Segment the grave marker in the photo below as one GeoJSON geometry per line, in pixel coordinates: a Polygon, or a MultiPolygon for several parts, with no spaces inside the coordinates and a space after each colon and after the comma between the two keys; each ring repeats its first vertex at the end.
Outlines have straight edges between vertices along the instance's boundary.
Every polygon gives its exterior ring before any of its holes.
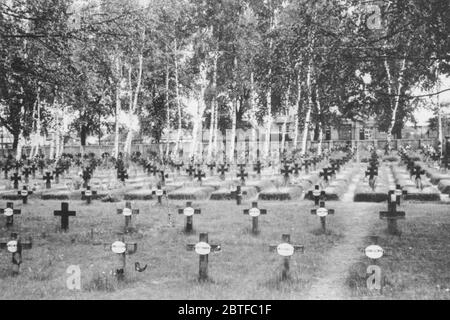
{"type": "Polygon", "coordinates": [[[118,281],[123,281],[125,277],[126,259],[126,255],[134,254],[137,250],[137,242],[125,242],[124,238],[123,236],[120,240],[113,242],[110,246],[112,252],[118,255],[118,266],[115,271],[115,276],[118,281]]]}
{"type": "Polygon", "coordinates": [[[12,255],[13,275],[19,275],[20,266],[22,262],[22,250],[27,249],[32,249],[32,240],[30,236],[26,242],[21,240],[17,233],[12,233],[10,239],[6,241],[0,241],[0,249],[7,249],[12,255]]]}
{"type": "Polygon", "coordinates": [[[236,190],[235,191],[231,191],[231,196],[235,198],[236,199],[236,203],[237,205],[241,205],[242,201],[242,195],[243,195],[242,191],[242,187],[240,186],[236,186],[236,190]]]}
{"type": "Polygon", "coordinates": [[[120,169],[117,175],[117,178],[123,183],[125,184],[125,179],[128,179],[129,178],[126,170],[125,169],[121,169],[121,171],[120,169]]]}
{"type": "Polygon", "coordinates": [[[318,209],[312,209],[311,212],[312,215],[318,215],[316,216],[320,217],[321,225],[323,232],[326,233],[326,217],[330,214],[335,214],[335,210],[333,209],[329,209],[325,208],[325,202],[323,201],[321,201],[318,209]]]}
{"type": "Polygon", "coordinates": [[[365,173],[365,177],[369,176],[369,185],[374,192],[375,190],[376,177],[378,176],[378,168],[373,166],[372,166],[368,168],[368,169],[365,173]]]}
{"type": "Polygon", "coordinates": [[[312,190],[312,194],[314,201],[314,203],[317,207],[320,203],[320,200],[324,200],[326,194],[324,190],[320,190],[320,189],[319,185],[315,185],[315,187],[313,191],[312,190]]]}
{"type": "Polygon", "coordinates": [[[289,165],[285,164],[284,165],[283,169],[281,169],[281,174],[283,175],[284,179],[284,184],[287,185],[289,184],[289,177],[291,173],[292,175],[292,169],[290,169],[289,165]]]}
{"type": "Polygon", "coordinates": [[[159,183],[157,186],[157,189],[152,191],[152,195],[156,195],[158,199],[158,203],[161,204],[162,204],[162,196],[168,195],[165,189],[164,191],[159,183]]]}
{"type": "Polygon", "coordinates": [[[23,186],[22,190],[20,191],[18,191],[18,195],[21,196],[23,205],[24,204],[27,204],[28,196],[34,193],[30,190],[29,191],[27,186],[23,186]]]}
{"type": "Polygon", "coordinates": [[[250,209],[244,209],[244,215],[250,215],[252,218],[252,233],[255,235],[259,234],[258,226],[259,224],[259,216],[262,215],[266,215],[268,210],[264,209],[260,209],[259,210],[257,201],[252,203],[252,208],[250,209]]]}
{"type": "Polygon", "coordinates": [[[182,214],[186,216],[186,220],[185,231],[186,233],[190,233],[193,232],[193,216],[196,214],[201,214],[201,210],[192,208],[192,202],[186,202],[186,207],[183,209],[179,209],[177,213],[182,214]]]}
{"type": "Polygon", "coordinates": [[[213,252],[217,252],[221,251],[221,246],[214,244],[210,244],[208,240],[208,233],[201,233],[199,236],[199,242],[196,244],[187,244],[187,251],[195,251],[199,256],[199,281],[204,281],[208,280],[208,260],[209,254],[213,252]]]}
{"type": "Polygon", "coordinates": [[[396,197],[397,197],[393,191],[388,192],[388,211],[381,211],[380,214],[380,219],[385,219],[387,220],[388,228],[388,233],[392,235],[400,235],[400,231],[398,230],[397,221],[397,220],[401,220],[405,219],[406,213],[402,211],[397,211],[397,207],[396,209],[397,204],[396,197]]]}
{"type": "Polygon", "coordinates": [[[69,211],[69,204],[66,202],[62,202],[61,205],[61,210],[55,210],[54,212],[54,216],[60,216],[61,218],[61,230],[65,232],[67,232],[69,228],[69,217],[72,216],[76,216],[76,211],[69,211]]]}
{"type": "Polygon", "coordinates": [[[47,181],[46,182],[46,189],[51,189],[51,180],[53,180],[53,177],[50,172],[47,171],[45,176],[43,176],[43,180],[47,181]]]}
{"type": "Polygon", "coordinates": [[[13,187],[14,189],[18,189],[19,184],[19,181],[23,180],[21,178],[21,177],[16,171],[11,177],[10,180],[13,181],[13,187]]]}
{"type": "Polygon", "coordinates": [[[248,173],[245,172],[245,168],[243,167],[241,167],[246,165],[238,165],[240,166],[240,170],[238,174],[237,175],[238,178],[240,178],[241,185],[245,185],[245,178],[248,178],[248,173]]]}
{"type": "Polygon", "coordinates": [[[0,209],[0,214],[3,214],[6,218],[6,228],[10,228],[13,227],[14,219],[14,215],[18,215],[21,214],[21,210],[19,209],[14,209],[14,203],[12,202],[7,202],[7,207],[3,209],[0,209]]]}
{"type": "Polygon", "coordinates": [[[205,173],[203,173],[201,169],[198,169],[194,176],[194,178],[196,178],[199,183],[200,181],[200,185],[202,182],[202,178],[205,178],[206,177],[205,173]]]}
{"type": "Polygon", "coordinates": [[[97,191],[95,191],[91,190],[91,186],[87,186],[85,190],[81,192],[82,196],[81,200],[86,200],[87,204],[90,204],[92,200],[93,195],[97,195],[97,191]]]}
{"type": "Polygon", "coordinates": [[[225,173],[229,171],[228,166],[225,164],[221,164],[217,170],[219,174],[220,172],[220,177],[223,181],[225,178],[225,173]]]}
{"type": "Polygon", "coordinates": [[[24,181],[27,185],[29,182],[29,177],[32,172],[31,171],[30,167],[25,167],[23,171],[22,170],[22,174],[23,174],[25,179],[24,181]]]}
{"type": "Polygon", "coordinates": [[[140,214],[139,213],[139,209],[132,209],[131,202],[128,202],[128,200],[125,204],[125,208],[123,209],[117,209],[117,214],[122,214],[125,218],[125,224],[124,229],[125,233],[128,233],[130,231],[130,227],[132,215],[140,214]]]}
{"type": "Polygon", "coordinates": [[[283,281],[289,279],[290,275],[289,276],[290,266],[290,258],[294,253],[299,251],[304,252],[304,245],[295,245],[291,244],[290,238],[290,234],[282,234],[282,243],[277,245],[272,245],[268,248],[272,252],[276,252],[283,257],[283,267],[281,272],[283,281]]]}

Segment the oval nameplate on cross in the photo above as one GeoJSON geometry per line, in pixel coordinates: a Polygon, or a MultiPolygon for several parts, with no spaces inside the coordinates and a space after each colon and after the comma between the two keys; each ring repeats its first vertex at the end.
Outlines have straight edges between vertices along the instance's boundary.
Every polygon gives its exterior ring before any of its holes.
{"type": "Polygon", "coordinates": [[[317,216],[322,217],[326,217],[328,214],[328,210],[325,208],[318,208],[317,211],[317,216]]]}
{"type": "Polygon", "coordinates": [[[4,211],[4,215],[9,217],[10,216],[14,215],[13,214],[13,209],[9,208],[5,208],[4,211]]]}
{"type": "Polygon", "coordinates": [[[394,194],[391,194],[391,202],[396,202],[397,200],[397,196],[394,192],[394,194]]]}
{"type": "Polygon", "coordinates": [[[365,254],[368,258],[373,259],[378,259],[382,257],[384,253],[384,251],[380,246],[376,245],[370,245],[372,246],[368,246],[365,250],[365,254]]]}
{"type": "Polygon", "coordinates": [[[26,190],[21,190],[21,196],[26,197],[28,195],[28,191],[26,190]]]}
{"type": "Polygon", "coordinates": [[[186,207],[183,211],[184,215],[187,216],[193,216],[195,212],[195,210],[193,208],[189,207],[187,209],[186,207]]]}
{"type": "Polygon", "coordinates": [[[85,196],[90,197],[88,196],[92,196],[92,191],[90,190],[86,190],[85,192],[85,196]]]}
{"type": "Polygon", "coordinates": [[[126,244],[121,241],[115,241],[111,246],[112,253],[113,252],[117,254],[121,254],[125,252],[126,250],[126,244]]]}
{"type": "Polygon", "coordinates": [[[157,196],[162,196],[163,194],[163,190],[159,189],[157,189],[155,193],[157,196]]]}
{"type": "Polygon", "coordinates": [[[256,217],[260,216],[260,210],[257,208],[253,208],[249,209],[249,215],[252,217],[256,217]]]}
{"type": "Polygon", "coordinates": [[[395,190],[395,195],[400,196],[402,195],[402,190],[395,190]]]}
{"type": "Polygon", "coordinates": [[[319,197],[321,195],[321,191],[319,190],[314,190],[313,193],[314,198],[315,197],[319,197]]]}
{"type": "Polygon", "coordinates": [[[124,208],[123,211],[123,215],[126,216],[131,216],[132,214],[132,210],[129,208],[124,208]]]}
{"type": "Polygon", "coordinates": [[[200,255],[208,255],[211,251],[211,247],[208,243],[202,242],[200,242],[195,245],[195,252],[200,255]]]}
{"type": "Polygon", "coordinates": [[[291,244],[287,243],[282,243],[277,246],[277,252],[280,256],[289,257],[287,256],[292,256],[294,253],[294,248],[291,244]]]}
{"type": "Polygon", "coordinates": [[[7,243],[7,250],[12,253],[18,252],[17,251],[18,244],[16,240],[12,240],[7,243]]]}

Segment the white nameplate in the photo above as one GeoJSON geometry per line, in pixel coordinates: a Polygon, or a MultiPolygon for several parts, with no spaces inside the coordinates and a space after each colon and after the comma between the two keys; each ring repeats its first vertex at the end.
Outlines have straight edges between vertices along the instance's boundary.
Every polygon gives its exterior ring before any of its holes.
{"type": "Polygon", "coordinates": [[[365,254],[368,258],[373,259],[378,259],[382,257],[384,253],[384,251],[380,246],[376,245],[370,245],[372,246],[368,246],[365,250],[365,254]]]}
{"type": "Polygon", "coordinates": [[[186,207],[183,211],[184,215],[187,216],[193,216],[195,212],[195,210],[193,208],[189,207],[187,209],[186,207]]]}
{"type": "Polygon", "coordinates": [[[282,243],[277,246],[277,253],[282,256],[287,257],[292,256],[294,253],[294,247],[290,244],[286,243],[282,243]]]}
{"type": "Polygon", "coordinates": [[[112,244],[111,249],[113,253],[120,254],[124,253],[126,250],[126,244],[121,241],[117,241],[112,244]]]}
{"type": "Polygon", "coordinates": [[[317,211],[317,216],[322,217],[326,217],[328,214],[328,210],[325,208],[318,208],[317,211]]]}
{"type": "Polygon", "coordinates": [[[195,252],[200,255],[208,255],[211,251],[211,247],[208,243],[202,242],[200,242],[195,245],[195,252]]]}
{"type": "Polygon", "coordinates": [[[257,208],[251,208],[249,211],[249,215],[252,217],[256,217],[260,216],[260,210],[257,208]]]}
{"type": "Polygon", "coordinates": [[[7,250],[12,253],[13,253],[17,252],[18,246],[18,242],[16,240],[12,240],[7,243],[7,250]]]}
{"type": "Polygon", "coordinates": [[[123,211],[123,215],[126,216],[131,216],[132,214],[132,210],[129,208],[124,208],[123,211]]]}
{"type": "Polygon", "coordinates": [[[10,216],[14,215],[13,214],[13,209],[9,208],[5,208],[4,211],[4,215],[9,217],[10,216]]]}

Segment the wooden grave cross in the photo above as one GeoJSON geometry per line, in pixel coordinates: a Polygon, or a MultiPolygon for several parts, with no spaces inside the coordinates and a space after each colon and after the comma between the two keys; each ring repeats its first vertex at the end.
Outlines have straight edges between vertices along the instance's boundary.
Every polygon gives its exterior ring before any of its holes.
{"type": "Polygon", "coordinates": [[[35,163],[32,163],[31,167],[30,168],[32,174],[32,178],[35,179],[36,177],[36,172],[37,168],[35,163]]]}
{"type": "Polygon", "coordinates": [[[22,181],[21,177],[16,171],[10,178],[11,181],[13,181],[13,187],[14,189],[18,189],[19,185],[19,181],[22,181]]]}
{"type": "Polygon", "coordinates": [[[58,184],[59,184],[59,179],[60,175],[64,172],[64,170],[61,166],[57,166],[54,171],[55,183],[58,184]]]}
{"type": "Polygon", "coordinates": [[[296,177],[299,176],[299,172],[301,171],[301,165],[297,164],[299,163],[294,163],[292,170],[293,172],[296,177]]]}
{"type": "Polygon", "coordinates": [[[309,168],[311,165],[311,160],[307,159],[305,161],[304,159],[303,165],[305,169],[305,173],[309,173],[309,168]]]}
{"type": "Polygon", "coordinates": [[[54,179],[50,172],[48,171],[47,171],[45,176],[43,176],[43,180],[47,181],[46,182],[46,189],[50,189],[51,187],[51,180],[53,180],[54,179]]]}
{"type": "Polygon", "coordinates": [[[195,170],[192,164],[191,163],[188,167],[188,169],[186,169],[186,171],[188,174],[188,176],[192,178],[193,174],[194,176],[195,170]]]}
{"type": "Polygon", "coordinates": [[[22,166],[22,165],[21,161],[16,161],[14,167],[15,167],[15,171],[18,172],[19,172],[22,166]]]}
{"type": "Polygon", "coordinates": [[[206,177],[205,173],[203,173],[201,169],[198,169],[196,173],[194,174],[194,178],[196,178],[199,183],[200,181],[200,185],[202,182],[202,178],[205,178],[206,177]]]}
{"type": "Polygon", "coordinates": [[[178,213],[186,216],[186,220],[185,231],[186,233],[190,233],[193,232],[193,216],[196,214],[201,214],[201,209],[194,209],[192,206],[192,202],[186,202],[186,207],[183,209],[178,209],[178,213]]]}
{"type": "Polygon", "coordinates": [[[84,188],[88,188],[87,187],[92,177],[92,173],[90,169],[89,168],[85,168],[82,172],[83,186],[84,188]]]}
{"type": "Polygon", "coordinates": [[[320,217],[321,226],[324,233],[326,233],[326,217],[330,214],[335,214],[335,210],[333,209],[329,209],[325,208],[325,202],[323,201],[321,201],[318,209],[312,209],[311,212],[312,215],[316,215],[319,217],[320,217]]]}
{"type": "Polygon", "coordinates": [[[183,167],[184,163],[182,162],[178,162],[180,163],[175,163],[174,166],[179,174],[181,167],[183,167]]]}
{"type": "Polygon", "coordinates": [[[156,176],[158,172],[158,167],[159,166],[155,165],[153,167],[152,165],[151,171],[153,176],[156,177],[156,176]]]}
{"type": "Polygon", "coordinates": [[[411,176],[415,176],[415,181],[417,189],[418,188],[422,185],[421,182],[421,175],[423,175],[425,174],[425,170],[422,169],[418,166],[417,166],[412,169],[411,172],[411,176]]]}
{"type": "Polygon", "coordinates": [[[10,239],[6,241],[0,241],[0,249],[7,249],[12,255],[13,275],[18,275],[22,261],[22,251],[25,249],[32,249],[32,239],[30,236],[27,241],[22,241],[20,237],[19,237],[17,233],[12,233],[10,239]]]}
{"type": "Polygon", "coordinates": [[[210,171],[210,175],[213,175],[214,173],[214,168],[216,167],[216,163],[214,162],[210,162],[212,163],[207,164],[207,168],[208,167],[210,171]]]}
{"type": "Polygon", "coordinates": [[[125,277],[126,259],[126,255],[134,254],[137,250],[137,242],[126,242],[122,235],[121,239],[110,244],[110,248],[113,253],[117,254],[118,258],[118,266],[114,272],[115,276],[118,281],[123,281],[125,277]]]}
{"type": "Polygon", "coordinates": [[[304,245],[295,245],[291,244],[290,238],[290,234],[282,234],[282,243],[277,245],[270,245],[268,249],[272,252],[276,252],[283,257],[283,266],[281,274],[283,281],[289,279],[290,263],[290,259],[292,255],[296,252],[304,252],[304,245]]]}
{"type": "Polygon", "coordinates": [[[401,197],[405,195],[407,195],[407,190],[403,190],[402,188],[398,183],[395,188],[395,193],[397,196],[397,200],[396,202],[399,207],[401,203],[401,197]]]}
{"type": "Polygon", "coordinates": [[[259,234],[259,216],[262,215],[266,215],[268,210],[264,209],[260,209],[259,210],[257,201],[252,203],[252,208],[250,209],[244,209],[244,215],[248,215],[252,217],[252,233],[255,235],[259,234]]]}
{"type": "Polygon", "coordinates": [[[258,160],[253,167],[253,170],[259,175],[261,175],[262,164],[260,160],[258,160]]]}
{"type": "Polygon", "coordinates": [[[72,216],[76,216],[76,211],[69,211],[69,203],[65,202],[62,202],[61,205],[61,210],[55,210],[54,212],[54,216],[60,216],[61,218],[61,230],[65,232],[67,232],[69,228],[69,217],[72,216]]]}
{"type": "Polygon", "coordinates": [[[90,204],[94,195],[97,195],[97,191],[92,190],[91,187],[92,186],[86,186],[86,190],[85,190],[81,192],[82,196],[81,200],[86,200],[87,204],[90,204]]]}
{"type": "Polygon", "coordinates": [[[28,190],[28,188],[27,186],[23,186],[22,190],[18,191],[18,195],[21,196],[23,205],[24,204],[27,204],[28,196],[32,194],[33,194],[32,190],[28,190]]]}
{"type": "Polygon", "coordinates": [[[329,182],[329,178],[331,175],[330,168],[324,168],[319,174],[319,176],[324,178],[324,181],[328,183],[329,182]]]}
{"type": "Polygon", "coordinates": [[[374,166],[370,166],[366,172],[365,173],[365,177],[369,176],[369,185],[374,192],[375,190],[375,177],[379,176],[378,175],[378,168],[374,166]]]}
{"type": "Polygon", "coordinates": [[[41,157],[38,161],[38,167],[40,171],[41,174],[43,174],[43,171],[45,167],[45,162],[41,157]]]}
{"type": "MultiPolygon", "coordinates": [[[[238,178],[240,178],[241,185],[245,185],[245,178],[248,178],[248,173],[245,172],[245,168],[243,167],[241,166],[243,165],[237,165],[240,166],[240,170],[238,174],[237,175],[238,178]]],[[[243,166],[245,166],[244,164],[243,166]]]]}
{"type": "Polygon", "coordinates": [[[162,197],[166,195],[167,195],[167,191],[162,189],[161,184],[158,184],[157,187],[157,189],[152,191],[152,195],[156,195],[158,199],[158,204],[162,204],[162,197]]]}
{"type": "Polygon", "coordinates": [[[117,178],[123,183],[125,183],[125,179],[128,179],[128,175],[126,170],[124,169],[122,169],[118,171],[117,178]]]}
{"type": "Polygon", "coordinates": [[[282,174],[284,178],[284,182],[286,186],[289,182],[289,177],[291,173],[292,175],[292,170],[289,165],[285,164],[284,165],[284,166],[281,170],[281,174],[282,174]]]}
{"type": "Polygon", "coordinates": [[[241,205],[242,201],[243,191],[242,193],[242,188],[239,184],[237,187],[236,185],[236,189],[235,191],[231,191],[231,196],[236,199],[236,203],[237,205],[241,205]]]}
{"type": "Polygon", "coordinates": [[[10,167],[7,165],[6,165],[2,167],[2,171],[4,171],[4,178],[7,179],[8,179],[8,174],[10,170],[10,167]]]}
{"type": "Polygon", "coordinates": [[[0,209],[0,213],[4,215],[6,218],[6,228],[8,228],[8,229],[12,227],[14,223],[14,215],[18,215],[21,214],[21,210],[19,209],[14,209],[14,203],[12,202],[7,202],[7,204],[6,208],[2,209],[0,209]]]}
{"type": "Polygon", "coordinates": [[[25,167],[23,171],[22,170],[22,174],[23,174],[25,179],[24,181],[27,185],[29,182],[29,177],[31,174],[32,173],[30,167],[25,167]]]}
{"type": "Polygon", "coordinates": [[[149,160],[144,166],[145,169],[147,173],[147,175],[151,175],[151,173],[153,169],[153,165],[149,160]]]}
{"type": "Polygon", "coordinates": [[[218,168],[217,170],[219,174],[220,172],[220,176],[222,180],[225,179],[225,173],[229,171],[228,166],[225,164],[221,164],[218,168]]]}
{"type": "Polygon", "coordinates": [[[311,191],[314,201],[314,203],[317,207],[320,203],[320,200],[324,200],[326,195],[325,190],[320,190],[320,189],[319,185],[315,185],[315,186],[314,190],[311,191]]]}
{"type": "Polygon", "coordinates": [[[388,233],[392,235],[398,235],[401,233],[398,229],[397,220],[401,220],[405,219],[406,215],[406,213],[402,211],[397,211],[397,196],[394,191],[390,190],[388,194],[388,211],[382,211],[378,214],[380,214],[380,219],[385,219],[387,220],[388,228],[388,233]]]}
{"type": "Polygon", "coordinates": [[[210,244],[208,240],[208,233],[201,233],[199,236],[199,242],[195,244],[187,244],[187,251],[195,251],[199,256],[199,281],[204,281],[208,280],[208,258],[210,253],[217,252],[221,251],[221,246],[216,244],[210,244]]]}
{"type": "Polygon", "coordinates": [[[139,209],[132,209],[131,202],[127,202],[129,201],[125,202],[125,208],[123,209],[117,209],[117,214],[122,214],[125,218],[125,224],[124,229],[125,233],[128,233],[130,229],[132,215],[133,215],[139,214],[139,209]]]}

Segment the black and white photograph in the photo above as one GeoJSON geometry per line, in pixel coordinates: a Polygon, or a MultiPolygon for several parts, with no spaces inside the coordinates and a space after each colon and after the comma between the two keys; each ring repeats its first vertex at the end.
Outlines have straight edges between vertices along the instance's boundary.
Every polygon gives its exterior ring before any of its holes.
{"type": "Polygon", "coordinates": [[[337,300],[450,300],[450,0],[0,0],[0,300],[136,300],[177,302],[165,312],[186,319],[253,317],[263,319],[276,313],[276,301],[337,300]]]}

